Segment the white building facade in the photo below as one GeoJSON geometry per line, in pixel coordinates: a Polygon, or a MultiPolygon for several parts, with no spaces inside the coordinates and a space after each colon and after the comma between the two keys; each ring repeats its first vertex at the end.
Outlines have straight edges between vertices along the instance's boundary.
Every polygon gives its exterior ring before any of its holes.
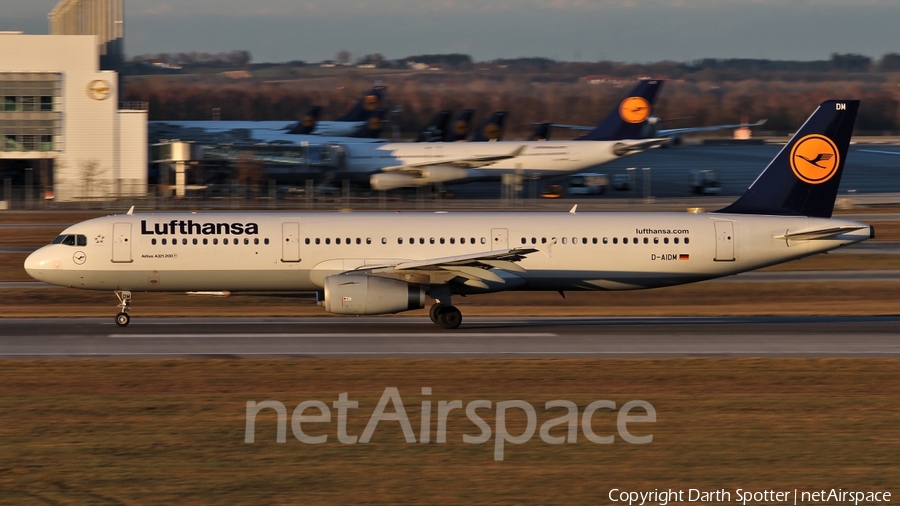
{"type": "Polygon", "coordinates": [[[118,73],[100,70],[97,35],[25,35],[18,32],[0,32],[0,116],[0,161],[15,160],[32,163],[35,171],[46,165],[52,166],[52,195],[56,201],[98,200],[147,195],[147,104],[119,104],[117,91],[118,73]]]}

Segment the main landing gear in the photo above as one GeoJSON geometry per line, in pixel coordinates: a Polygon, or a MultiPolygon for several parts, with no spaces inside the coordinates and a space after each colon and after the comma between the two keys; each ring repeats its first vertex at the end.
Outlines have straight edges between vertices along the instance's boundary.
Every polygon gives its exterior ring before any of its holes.
{"type": "Polygon", "coordinates": [[[117,326],[124,327],[130,323],[130,318],[129,314],[132,295],[130,291],[114,291],[119,301],[118,307],[120,311],[115,318],[117,326]]]}
{"type": "Polygon", "coordinates": [[[446,329],[456,329],[461,325],[462,317],[461,312],[455,307],[451,305],[446,306],[439,302],[437,302],[430,308],[429,315],[432,322],[446,329]]]}

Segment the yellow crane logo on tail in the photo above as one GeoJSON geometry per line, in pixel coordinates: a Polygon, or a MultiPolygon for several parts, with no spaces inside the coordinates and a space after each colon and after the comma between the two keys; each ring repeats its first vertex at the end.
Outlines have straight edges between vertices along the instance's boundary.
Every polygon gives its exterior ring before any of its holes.
{"type": "Polygon", "coordinates": [[[790,165],[795,175],[801,180],[810,184],[821,184],[830,180],[837,171],[840,163],[840,155],[836,146],[829,138],[819,134],[810,134],[802,138],[794,144],[790,154],[790,165]]]}
{"type": "Polygon", "coordinates": [[[629,97],[622,101],[619,108],[620,116],[625,122],[636,124],[645,121],[650,115],[651,111],[651,107],[648,101],[642,97],[629,97]]]}

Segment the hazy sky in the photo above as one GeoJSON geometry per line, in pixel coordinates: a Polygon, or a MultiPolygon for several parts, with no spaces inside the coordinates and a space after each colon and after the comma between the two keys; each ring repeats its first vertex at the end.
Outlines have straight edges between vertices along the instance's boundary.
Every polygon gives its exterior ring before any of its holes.
{"type": "MultiPolygon", "coordinates": [[[[666,60],[686,61],[707,57],[737,57],[804,60],[827,59],[831,53],[859,53],[874,57],[900,50],[900,0],[326,0],[125,0],[126,52],[130,55],[164,52],[217,52],[240,49],[251,50],[254,62],[332,59],[338,50],[348,50],[355,56],[377,52],[393,59],[415,54],[460,52],[472,55],[477,60],[526,56],[541,56],[564,60],[605,60],[644,62],[666,60]]],[[[22,30],[28,33],[48,33],[47,15],[58,0],[0,0],[0,30],[22,30]]]]}

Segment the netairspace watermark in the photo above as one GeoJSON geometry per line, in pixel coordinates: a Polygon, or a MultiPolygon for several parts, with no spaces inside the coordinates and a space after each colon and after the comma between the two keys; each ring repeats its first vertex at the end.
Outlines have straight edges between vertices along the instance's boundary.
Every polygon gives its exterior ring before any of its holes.
{"type": "Polygon", "coordinates": [[[692,503],[728,503],[733,502],[745,506],[758,503],[773,504],[783,503],[790,504],[858,504],[891,503],[891,492],[879,491],[857,491],[838,489],[803,491],[798,489],[788,490],[750,490],[739,488],[732,492],[726,489],[722,489],[707,491],[693,488],[672,490],[632,491],[614,488],[609,491],[608,498],[611,502],[637,506],[651,505],[666,506],[670,504],[683,502],[692,503]]]}
{"type": "MultiPolygon", "coordinates": [[[[505,444],[521,445],[531,440],[537,429],[537,414],[534,406],[523,400],[510,400],[493,403],[489,400],[474,400],[465,405],[465,413],[469,421],[482,432],[477,435],[462,435],[462,441],[468,444],[485,444],[494,436],[494,461],[503,461],[505,444]],[[517,411],[524,413],[527,421],[524,431],[517,435],[509,434],[506,424],[507,415],[517,411]],[[496,409],[495,424],[493,430],[477,411],[496,409]]],[[[342,444],[369,443],[380,422],[398,422],[407,443],[431,443],[432,400],[422,401],[419,438],[414,432],[398,389],[394,387],[386,387],[361,436],[347,434],[348,411],[359,407],[358,401],[350,401],[347,393],[341,393],[331,407],[337,411],[336,422],[336,438],[342,444]],[[393,412],[385,412],[388,404],[392,405],[393,412]]],[[[573,402],[565,400],[553,400],[545,403],[544,410],[566,408],[566,414],[546,421],[539,429],[539,436],[544,443],[554,445],[577,442],[579,420],[584,438],[595,444],[613,444],[616,435],[597,435],[592,428],[592,420],[598,410],[616,410],[616,403],[609,400],[598,400],[587,405],[579,417],[579,407],[573,402]],[[551,436],[550,431],[560,425],[567,425],[566,436],[551,436]]],[[[320,428],[317,435],[306,434],[306,430],[313,431],[308,424],[332,423],[332,411],[326,403],[318,400],[308,400],[300,403],[294,410],[291,417],[291,429],[296,439],[307,444],[327,443],[329,435],[320,428]],[[319,411],[317,415],[304,414],[308,411],[319,411]]],[[[653,440],[653,435],[634,436],[629,430],[628,424],[656,422],[656,410],[650,403],[642,400],[634,400],[623,404],[616,416],[617,431],[622,440],[632,444],[647,444],[653,440]],[[631,414],[636,408],[644,413],[631,414]]],[[[275,400],[267,400],[260,402],[246,401],[245,443],[255,443],[256,417],[262,410],[273,409],[277,414],[277,443],[286,443],[287,410],[283,403],[275,400]]],[[[442,401],[437,402],[435,443],[447,443],[447,417],[453,409],[463,410],[462,400],[442,401]]],[[[431,387],[421,389],[422,396],[431,396],[431,387]]]]}

